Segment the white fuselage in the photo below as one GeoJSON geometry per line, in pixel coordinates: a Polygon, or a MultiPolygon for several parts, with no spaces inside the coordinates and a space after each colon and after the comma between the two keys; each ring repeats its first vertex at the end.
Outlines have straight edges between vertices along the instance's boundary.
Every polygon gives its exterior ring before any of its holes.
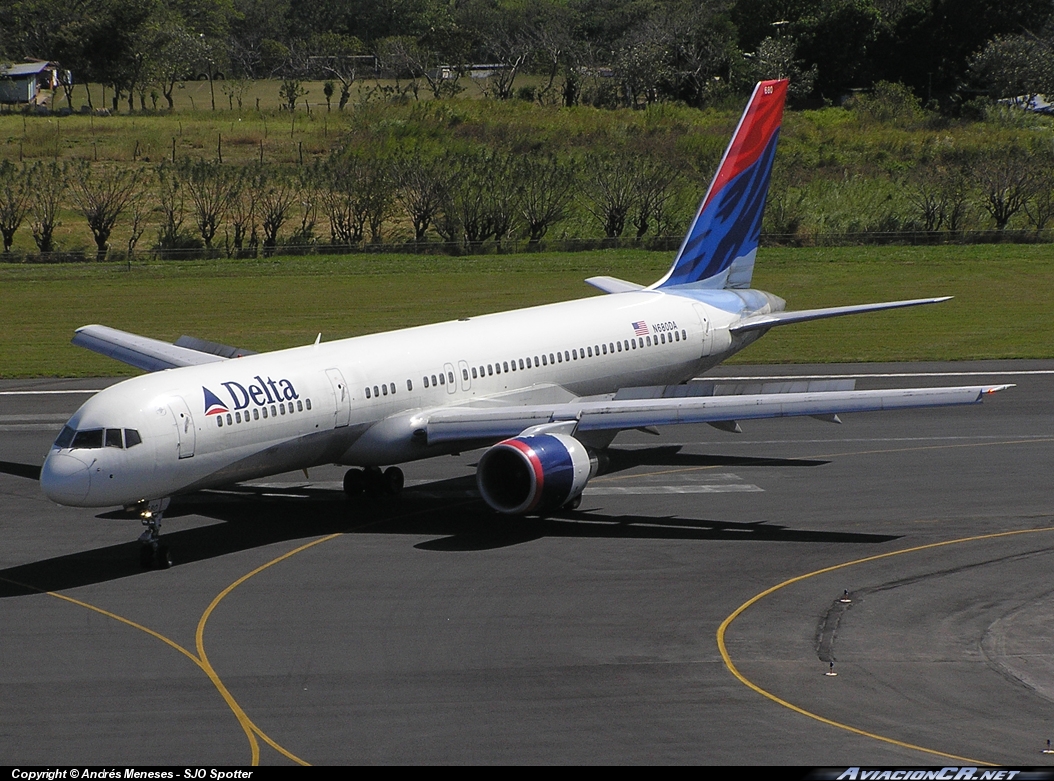
{"type": "Polygon", "coordinates": [[[161,371],[120,382],[90,398],[67,424],[76,432],[126,430],[125,447],[118,436],[113,446],[52,447],[42,471],[41,485],[52,500],[74,506],[130,505],[183,492],[328,463],[368,466],[398,463],[452,451],[453,447],[430,446],[415,435],[429,411],[453,405],[525,404],[540,400],[609,394],[625,387],[681,382],[716,364],[744,345],[730,337],[728,327],[741,317],[783,302],[755,291],[714,291],[723,300],[715,307],[694,297],[648,290],[586,299],[329,342],[200,365],[161,371]],[[130,446],[127,430],[136,431],[142,442],[130,446]]]}

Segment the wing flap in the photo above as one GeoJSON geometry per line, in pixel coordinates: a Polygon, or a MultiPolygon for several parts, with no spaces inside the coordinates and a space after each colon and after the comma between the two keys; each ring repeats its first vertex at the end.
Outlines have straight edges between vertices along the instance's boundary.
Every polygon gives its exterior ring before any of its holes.
{"type": "Polygon", "coordinates": [[[166,369],[221,361],[227,358],[100,325],[94,324],[82,327],[76,330],[72,343],[135,367],[150,372],[166,369]]]}
{"type": "Polygon", "coordinates": [[[916,306],[943,302],[951,299],[951,296],[834,307],[808,310],[775,312],[747,317],[731,325],[729,330],[734,333],[760,329],[766,329],[776,326],[840,316],[916,306]]]}
{"type": "Polygon", "coordinates": [[[428,444],[462,440],[485,440],[516,436],[527,428],[553,422],[577,420],[576,432],[622,430],[653,426],[715,422],[795,416],[831,416],[843,413],[960,405],[980,403],[986,395],[1012,386],[1005,385],[851,391],[839,391],[686,397],[574,402],[562,404],[483,409],[468,407],[440,409],[428,415],[426,430],[428,444]]]}

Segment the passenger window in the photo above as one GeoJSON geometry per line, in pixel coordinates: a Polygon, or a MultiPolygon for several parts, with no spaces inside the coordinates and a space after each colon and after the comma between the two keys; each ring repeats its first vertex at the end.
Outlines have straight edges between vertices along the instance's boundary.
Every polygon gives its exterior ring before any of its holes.
{"type": "MultiPolygon", "coordinates": [[[[522,371],[524,368],[524,363],[523,359],[519,359],[519,367],[522,371]]],[[[529,365],[529,361],[530,359],[528,357],[528,367],[529,365]]]]}
{"type": "Polygon", "coordinates": [[[380,396],[380,394],[378,386],[373,386],[373,393],[375,398],[380,396]]]}
{"type": "Polygon", "coordinates": [[[497,363],[493,366],[495,366],[495,373],[500,375],[501,373],[501,363],[497,363]]]}
{"type": "Polygon", "coordinates": [[[468,382],[469,378],[469,373],[467,368],[462,368],[463,380],[468,382]]]}
{"type": "Polygon", "coordinates": [[[561,364],[563,360],[562,353],[557,352],[556,354],[557,362],[561,364]]]}
{"type": "Polygon", "coordinates": [[[262,409],[262,414],[264,419],[268,419],[268,410],[266,406],[265,405],[262,409]]]}
{"type": "Polygon", "coordinates": [[[603,354],[606,355],[608,351],[607,349],[607,345],[603,345],[603,354]]]}
{"type": "Polygon", "coordinates": [[[241,423],[241,413],[236,411],[235,416],[235,422],[237,423],[241,423]]]}
{"type": "Polygon", "coordinates": [[[547,367],[548,363],[548,362],[547,358],[543,353],[542,358],[542,365],[547,367]]]}
{"type": "Polygon", "coordinates": [[[431,379],[432,383],[433,386],[437,385],[437,379],[435,375],[431,375],[431,379]]]}
{"type": "Polygon", "coordinates": [[[396,390],[396,386],[394,382],[391,382],[389,385],[391,394],[395,396],[396,390]]]}
{"type": "Polygon", "coordinates": [[[593,352],[592,347],[588,347],[587,350],[587,356],[589,357],[593,357],[593,352]]]}
{"type": "Polygon", "coordinates": [[[487,366],[487,372],[488,376],[493,375],[493,367],[490,363],[487,366]]]}
{"type": "Polygon", "coordinates": [[[439,384],[441,385],[445,385],[445,375],[441,373],[439,375],[439,384]]]}
{"type": "Polygon", "coordinates": [[[286,411],[285,408],[284,404],[280,404],[278,405],[280,413],[280,414],[284,416],[286,411]]]}
{"type": "Polygon", "coordinates": [[[223,426],[223,422],[222,415],[216,415],[216,420],[219,428],[223,426]]]}
{"type": "Polygon", "coordinates": [[[549,360],[550,364],[552,364],[556,363],[556,361],[553,353],[549,353],[549,360]]]}
{"type": "Polygon", "coordinates": [[[253,412],[253,417],[254,421],[258,421],[259,419],[259,409],[254,407],[253,412]]]}
{"type": "Polygon", "coordinates": [[[679,332],[675,331],[674,333],[675,341],[680,341],[680,336],[679,332]]]}
{"type": "Polygon", "coordinates": [[[372,398],[371,397],[371,391],[369,387],[367,386],[365,390],[365,397],[368,399],[372,398]]]}
{"type": "Polygon", "coordinates": [[[450,384],[454,384],[455,380],[454,381],[454,376],[452,371],[451,371],[447,373],[448,379],[448,380],[450,384]]]}
{"type": "Polygon", "coordinates": [[[686,339],[686,330],[682,329],[681,332],[681,337],[682,339],[686,339]]]}
{"type": "Polygon", "coordinates": [[[534,362],[534,368],[538,368],[540,364],[539,363],[539,357],[536,355],[533,360],[534,362]]]}
{"type": "Polygon", "coordinates": [[[646,337],[647,346],[652,346],[652,339],[651,335],[646,337]]]}
{"type": "MultiPolygon", "coordinates": [[[[412,391],[413,389],[412,385],[412,381],[408,378],[406,382],[408,391],[412,391]]],[[[310,406],[308,406],[308,409],[310,409],[310,406]]]]}
{"type": "Polygon", "coordinates": [[[660,339],[662,344],[666,344],[666,337],[665,333],[664,333],[660,335],[660,339]]]}
{"type": "Polygon", "coordinates": [[[105,429],[105,446],[108,447],[123,448],[122,435],[121,429],[105,429]]]}
{"type": "Polygon", "coordinates": [[[271,405],[271,416],[273,417],[277,416],[277,412],[275,406],[276,405],[271,405]]]}
{"type": "Polygon", "coordinates": [[[578,358],[578,352],[575,348],[572,352],[572,356],[573,360],[577,360],[578,358]]]}
{"type": "Polygon", "coordinates": [[[74,429],[65,425],[55,441],[54,446],[60,449],[64,449],[68,448],[73,440],[76,433],[74,429]]]}
{"type": "Polygon", "coordinates": [[[623,350],[623,347],[621,342],[617,343],[616,342],[617,351],[620,352],[623,350]]]}
{"type": "Polygon", "coordinates": [[[472,373],[472,378],[475,379],[477,378],[477,370],[474,366],[471,371],[472,373]]]}
{"type": "Polygon", "coordinates": [[[384,396],[388,396],[388,387],[386,384],[381,386],[382,391],[384,396]]]}
{"type": "Polygon", "coordinates": [[[310,398],[309,398],[305,400],[306,408],[309,412],[310,411],[312,407],[310,398]]]}
{"type": "Polygon", "coordinates": [[[299,400],[298,399],[296,403],[297,405],[297,409],[298,413],[303,411],[303,403],[299,400]]]}
{"type": "Polygon", "coordinates": [[[226,421],[228,426],[234,425],[233,424],[233,417],[230,413],[226,413],[226,421]]]}
{"type": "Polygon", "coordinates": [[[508,362],[504,362],[503,365],[503,369],[506,373],[509,371],[509,367],[508,362]]]}

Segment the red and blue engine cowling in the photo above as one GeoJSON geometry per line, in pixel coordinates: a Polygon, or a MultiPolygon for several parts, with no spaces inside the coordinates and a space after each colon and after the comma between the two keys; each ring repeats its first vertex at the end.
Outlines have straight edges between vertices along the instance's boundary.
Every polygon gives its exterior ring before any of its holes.
{"type": "Polygon", "coordinates": [[[569,435],[556,433],[520,436],[500,442],[486,451],[480,459],[477,470],[477,484],[484,501],[496,511],[508,514],[540,514],[560,508],[580,495],[589,479],[597,473],[597,459],[591,456],[583,444],[569,435]]]}

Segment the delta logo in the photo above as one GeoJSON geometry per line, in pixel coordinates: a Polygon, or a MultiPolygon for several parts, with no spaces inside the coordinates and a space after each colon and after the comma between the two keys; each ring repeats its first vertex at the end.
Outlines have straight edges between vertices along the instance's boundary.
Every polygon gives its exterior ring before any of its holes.
{"type": "Polygon", "coordinates": [[[256,406],[294,400],[300,398],[293,385],[288,379],[273,380],[270,376],[265,380],[258,375],[252,378],[257,382],[245,384],[231,381],[221,383],[231,401],[229,406],[215,393],[203,386],[204,407],[206,416],[226,413],[232,410],[243,410],[251,405],[256,406]]]}
{"type": "Polygon", "coordinates": [[[203,386],[205,413],[206,416],[210,416],[229,412],[229,410],[213,392],[203,386]]]}

